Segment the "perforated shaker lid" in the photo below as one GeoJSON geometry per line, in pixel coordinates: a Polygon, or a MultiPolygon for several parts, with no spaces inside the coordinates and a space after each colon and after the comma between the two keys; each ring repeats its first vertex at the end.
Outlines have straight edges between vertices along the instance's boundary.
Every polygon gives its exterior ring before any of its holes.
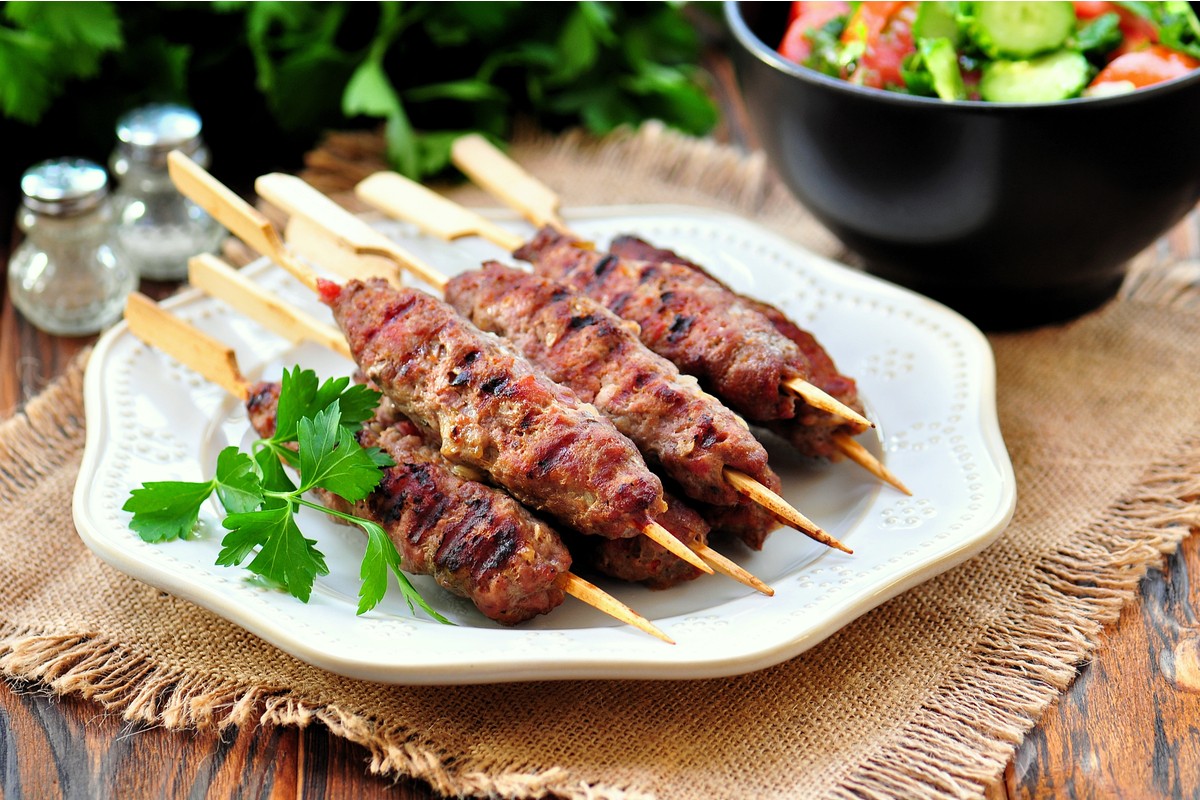
{"type": "Polygon", "coordinates": [[[150,104],[129,111],[118,120],[116,128],[119,156],[134,161],[165,166],[167,154],[172,150],[178,149],[198,161],[206,161],[206,154],[201,136],[202,124],[199,116],[194,110],[185,106],[173,104],[150,104]]]}
{"type": "Polygon", "coordinates": [[[29,168],[21,178],[22,201],[25,206],[40,213],[57,216],[68,216],[85,212],[99,205],[108,194],[108,175],[101,166],[90,160],[81,158],[61,158],[41,162],[29,168]]]}

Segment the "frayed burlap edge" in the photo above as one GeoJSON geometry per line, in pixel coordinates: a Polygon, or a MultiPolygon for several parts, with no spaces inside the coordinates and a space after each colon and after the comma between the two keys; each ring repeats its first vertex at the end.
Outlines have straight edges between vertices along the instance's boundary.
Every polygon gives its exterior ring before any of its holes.
{"type": "Polygon", "coordinates": [[[163,727],[170,730],[222,730],[249,725],[306,727],[315,722],[326,726],[333,734],[364,747],[371,756],[370,769],[374,774],[410,777],[425,781],[435,790],[446,795],[512,798],[562,797],[583,800],[649,800],[649,794],[592,785],[572,779],[565,769],[551,769],[539,774],[518,773],[490,774],[451,771],[438,751],[401,728],[383,730],[370,718],[332,704],[311,704],[286,692],[193,675],[182,669],[164,667],[126,647],[97,636],[45,636],[32,631],[0,630],[0,671],[11,680],[36,681],[58,695],[75,694],[117,712],[127,721],[163,727]]]}
{"type": "Polygon", "coordinates": [[[1200,439],[1187,442],[1176,458],[1154,465],[1142,482],[1056,552],[1040,561],[1005,613],[982,634],[972,655],[951,673],[894,740],[880,747],[845,779],[833,796],[841,798],[879,798],[937,796],[977,797],[999,777],[1020,742],[1048,705],[1069,686],[1078,668],[1095,649],[1103,627],[1116,621],[1124,607],[1137,597],[1139,581],[1189,534],[1200,530],[1200,439]]]}
{"type": "MultiPolygon", "coordinates": [[[[120,714],[126,721],[159,726],[172,730],[224,730],[248,725],[305,727],[317,721],[336,735],[364,747],[371,754],[370,770],[376,774],[399,775],[421,779],[443,794],[515,798],[567,795],[580,798],[597,797],[587,785],[567,787],[569,776],[559,768],[541,774],[487,775],[475,773],[456,774],[448,770],[440,753],[402,729],[381,730],[376,721],[333,704],[311,704],[288,692],[191,674],[187,670],[163,666],[127,647],[98,636],[47,636],[31,630],[0,630],[0,671],[11,680],[36,681],[58,695],[75,694],[120,714]]],[[[645,795],[606,791],[601,796],[618,800],[640,800],[645,795]]]]}

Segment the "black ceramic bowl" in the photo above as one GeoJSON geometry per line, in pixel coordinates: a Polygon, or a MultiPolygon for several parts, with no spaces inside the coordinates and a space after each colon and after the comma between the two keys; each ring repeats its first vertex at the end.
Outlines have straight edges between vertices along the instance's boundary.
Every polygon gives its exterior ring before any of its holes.
{"type": "Polygon", "coordinates": [[[867,264],[868,271],[942,301],[989,330],[1020,328],[1070,318],[1097,306],[1114,295],[1123,280],[1128,260],[1165,232],[1200,201],[1200,71],[1125,95],[1036,104],[953,103],[859,87],[789,63],[773,50],[783,34],[789,3],[725,2],[726,17],[733,35],[735,66],[751,119],[772,163],[801,202],[867,264]]]}

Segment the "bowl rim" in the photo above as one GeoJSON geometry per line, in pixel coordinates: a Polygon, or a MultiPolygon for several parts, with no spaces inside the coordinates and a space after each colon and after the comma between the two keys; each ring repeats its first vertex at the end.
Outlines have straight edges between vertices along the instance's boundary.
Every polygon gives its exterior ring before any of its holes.
{"type": "Polygon", "coordinates": [[[734,37],[747,52],[769,67],[807,83],[853,96],[903,107],[924,107],[969,110],[973,112],[1001,114],[1022,110],[1104,106],[1116,106],[1140,102],[1200,83],[1200,68],[1181,76],[1130,92],[1114,95],[1073,98],[1058,101],[1009,103],[978,100],[959,100],[949,101],[862,86],[829,76],[786,59],[753,32],[741,14],[742,0],[723,0],[723,9],[726,22],[734,37]]]}

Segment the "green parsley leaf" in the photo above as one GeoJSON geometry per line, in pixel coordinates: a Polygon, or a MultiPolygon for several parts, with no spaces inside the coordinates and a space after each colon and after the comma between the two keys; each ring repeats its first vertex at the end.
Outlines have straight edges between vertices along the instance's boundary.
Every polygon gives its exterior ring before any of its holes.
{"type": "Polygon", "coordinates": [[[252,511],[260,506],[263,500],[262,482],[257,471],[257,465],[249,455],[240,452],[236,446],[228,446],[222,450],[218,457],[215,480],[218,497],[226,510],[232,513],[244,513],[252,511]]]}
{"type": "Polygon", "coordinates": [[[389,572],[394,573],[410,609],[418,606],[436,620],[450,624],[424,601],[400,569],[402,558],[383,528],[371,521],[309,501],[302,494],[314,488],[325,489],[351,502],[364,499],[382,480],[381,468],[395,463],[377,447],[365,448],[356,439],[364,421],[373,416],[380,394],[342,378],[319,383],[314,372],[296,367],[284,373],[275,413],[284,420],[273,437],[255,442],[252,456],[231,445],[219,452],[213,480],[207,482],[155,481],[133,490],[123,509],[134,513],[130,525],[145,541],[158,542],[187,537],[196,524],[200,507],[215,490],[227,514],[222,524],[227,530],[215,563],[222,566],[240,566],[250,558],[246,568],[270,585],[276,586],[307,603],[317,576],[329,573],[324,556],[296,525],[295,512],[301,506],[317,509],[362,528],[369,538],[360,571],[362,579],[358,614],[376,606],[386,592],[389,572]],[[301,469],[301,485],[295,485],[284,466],[284,461],[301,469]]]}
{"type": "Polygon", "coordinates": [[[280,390],[276,408],[276,431],[271,441],[287,442],[295,439],[297,425],[300,419],[307,414],[315,413],[311,408],[315,400],[318,389],[318,378],[313,370],[303,370],[297,365],[291,370],[285,370],[282,376],[280,390]]]}
{"type": "Polygon", "coordinates": [[[313,370],[303,370],[297,366],[290,370],[285,370],[282,377],[276,416],[276,434],[269,439],[273,443],[296,442],[298,421],[303,417],[312,417],[336,403],[341,407],[341,424],[355,429],[373,416],[381,398],[381,394],[362,384],[351,385],[348,376],[320,382],[313,370]]]}
{"type": "Polygon", "coordinates": [[[361,582],[357,614],[363,614],[375,607],[382,599],[386,593],[389,571],[394,574],[410,609],[417,605],[434,619],[444,624],[450,624],[448,620],[428,605],[401,570],[401,557],[395,546],[382,527],[374,523],[363,521],[359,524],[367,534],[368,541],[360,569],[361,582]]]}
{"type": "Polygon", "coordinates": [[[315,418],[303,418],[299,424],[300,471],[303,489],[324,488],[352,503],[367,496],[380,481],[379,467],[392,464],[391,460],[376,448],[367,449],[359,445],[353,434],[340,424],[340,412],[337,404],[316,414],[315,418]]]}
{"type": "Polygon", "coordinates": [[[121,509],[134,513],[129,526],[146,542],[157,543],[187,538],[197,523],[200,508],[215,488],[215,481],[202,482],[161,481],[144,483],[141,488],[133,490],[121,509]]]}
{"type": "Polygon", "coordinates": [[[277,508],[270,508],[255,512],[228,515],[222,524],[230,531],[223,540],[217,563],[223,565],[240,564],[254,547],[260,547],[259,552],[247,566],[250,571],[278,584],[303,602],[308,602],[316,575],[329,574],[323,555],[315,546],[315,540],[305,539],[295,522],[290,504],[277,508]]]}
{"type": "MultiPolygon", "coordinates": [[[[265,491],[280,494],[288,494],[296,491],[296,486],[292,481],[284,466],[283,458],[298,459],[297,454],[290,448],[284,445],[261,441],[261,447],[255,451],[254,459],[260,476],[261,485],[265,491]]],[[[269,505],[279,505],[278,501],[268,494],[264,501],[269,505]]]]}
{"type": "Polygon", "coordinates": [[[332,380],[326,381],[318,392],[317,411],[329,408],[336,402],[340,410],[341,425],[356,431],[363,423],[373,418],[382,397],[381,393],[371,389],[364,384],[355,384],[346,389],[347,377],[336,381],[332,380]]]}

